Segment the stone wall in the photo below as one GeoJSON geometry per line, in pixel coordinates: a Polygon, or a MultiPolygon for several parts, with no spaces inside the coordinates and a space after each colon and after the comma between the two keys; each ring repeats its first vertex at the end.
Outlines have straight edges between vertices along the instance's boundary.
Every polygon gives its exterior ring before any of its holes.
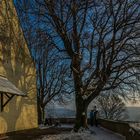
{"type": "MultiPolygon", "coordinates": [[[[139,131],[136,130],[130,126],[128,122],[118,121],[114,121],[102,119],[98,119],[99,126],[100,125],[103,127],[112,131],[120,134],[126,137],[126,140],[140,140],[140,135],[139,131]]],[[[54,121],[59,120],[60,122],[60,123],[64,124],[62,123],[67,124],[74,124],[75,120],[74,118],[57,118],[52,121],[54,121]]],[[[88,121],[89,123],[89,118],[88,121]]]]}
{"type": "Polygon", "coordinates": [[[112,131],[120,134],[126,136],[126,140],[140,140],[140,133],[136,130],[134,128],[130,127],[128,122],[118,121],[114,121],[102,119],[99,119],[99,122],[101,126],[108,129],[112,131]]]}

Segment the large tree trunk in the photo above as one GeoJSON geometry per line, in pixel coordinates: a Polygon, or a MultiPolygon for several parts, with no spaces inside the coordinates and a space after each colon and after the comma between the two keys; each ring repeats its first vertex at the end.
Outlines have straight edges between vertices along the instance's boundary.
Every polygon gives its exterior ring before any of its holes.
{"type": "Polygon", "coordinates": [[[73,56],[72,63],[73,76],[74,80],[75,94],[76,110],[76,117],[75,122],[74,131],[78,131],[80,127],[82,127],[86,128],[87,126],[87,107],[88,107],[85,101],[82,97],[83,93],[82,93],[81,89],[83,85],[82,84],[82,79],[80,66],[80,64],[81,66],[80,61],[81,63],[79,55],[76,55],[80,53],[79,52],[73,56]]]}
{"type": "Polygon", "coordinates": [[[39,102],[37,102],[38,116],[38,124],[42,124],[45,118],[45,107],[42,107],[39,99],[37,101],[39,102]]]}
{"type": "Polygon", "coordinates": [[[37,104],[38,116],[38,124],[42,124],[42,115],[41,110],[40,101],[38,97],[37,100],[37,104]]]}
{"type": "Polygon", "coordinates": [[[88,127],[87,124],[87,107],[88,107],[86,103],[83,99],[82,96],[77,94],[76,97],[76,116],[74,130],[75,131],[77,132],[81,126],[82,127],[87,128],[88,127]]]}
{"type": "Polygon", "coordinates": [[[41,108],[42,118],[42,122],[44,122],[45,118],[45,107],[43,107],[41,108]]]}
{"type": "Polygon", "coordinates": [[[42,117],[41,108],[38,104],[38,124],[42,124],[42,117]]]}

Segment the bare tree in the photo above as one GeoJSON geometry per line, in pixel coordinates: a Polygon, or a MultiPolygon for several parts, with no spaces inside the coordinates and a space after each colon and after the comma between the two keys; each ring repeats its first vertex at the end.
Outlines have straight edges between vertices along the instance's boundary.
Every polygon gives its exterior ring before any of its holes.
{"type": "Polygon", "coordinates": [[[124,120],[128,118],[128,116],[125,104],[122,100],[118,95],[107,94],[103,95],[105,94],[101,95],[98,97],[97,98],[97,104],[100,109],[100,117],[103,118],[113,120],[124,120]]]}
{"type": "Polygon", "coordinates": [[[53,42],[56,49],[63,54],[67,55],[69,59],[68,64],[72,72],[73,79],[75,92],[76,110],[76,118],[75,129],[76,131],[85,124],[81,118],[83,112],[87,113],[87,108],[90,102],[96,97],[103,91],[108,90],[116,90],[124,96],[131,91],[134,93],[138,88],[139,82],[136,76],[139,75],[139,71],[137,69],[140,65],[140,58],[137,52],[138,48],[137,41],[140,37],[139,33],[140,27],[138,26],[140,22],[140,4],[138,0],[99,0],[101,1],[85,0],[86,1],[80,0],[76,1],[76,0],[33,0],[30,9],[30,14],[32,14],[34,20],[39,17],[41,26],[44,30],[51,38],[53,42]]]}
{"type": "Polygon", "coordinates": [[[57,51],[53,45],[53,44],[48,38],[47,40],[45,45],[44,46],[44,41],[42,41],[44,37],[43,33],[40,31],[37,32],[38,36],[35,36],[34,40],[36,38],[40,39],[34,48],[35,53],[33,54],[36,66],[37,74],[37,93],[38,105],[38,109],[39,123],[40,123],[44,120],[45,114],[45,108],[48,103],[52,100],[63,101],[63,96],[65,93],[65,96],[71,93],[72,91],[73,90],[69,89],[69,85],[71,82],[71,78],[69,78],[69,70],[67,65],[65,62],[65,58],[63,61],[63,57],[61,57],[59,52],[57,51]]]}
{"type": "MultiPolygon", "coordinates": [[[[48,50],[49,51],[44,52],[42,56],[40,56],[41,58],[36,61],[37,71],[37,77],[38,95],[38,99],[39,107],[41,108],[41,112],[39,113],[39,117],[42,113],[42,119],[44,119],[45,114],[45,107],[50,101],[55,99],[59,100],[63,100],[63,96],[65,92],[65,94],[70,94],[68,93],[72,91],[68,88],[69,86],[67,82],[68,80],[68,76],[66,75],[69,75],[67,66],[64,64],[63,63],[61,64],[59,56],[58,57],[56,51],[48,50]]],[[[48,46],[47,49],[49,48],[48,46]]],[[[52,49],[51,47],[50,49],[52,49]]]]}
{"type": "MultiPolygon", "coordinates": [[[[45,108],[48,103],[52,100],[55,100],[63,102],[64,98],[66,99],[67,95],[69,98],[69,94],[73,92],[72,87],[70,90],[69,85],[70,83],[71,85],[71,78],[69,77],[70,73],[69,74],[70,71],[66,62],[63,55],[55,48],[53,41],[49,36],[49,35],[44,32],[43,33],[43,29],[39,27],[39,20],[35,23],[32,21],[30,21],[30,16],[27,11],[29,10],[28,5],[29,7],[29,3],[23,3],[23,7],[22,8],[26,9],[26,13],[21,17],[21,12],[20,14],[21,7],[19,7],[18,12],[19,16],[23,22],[21,22],[27,43],[33,58],[36,66],[37,80],[37,92],[38,112],[38,120],[39,124],[43,122],[45,115],[45,108]],[[36,25],[32,26],[30,22],[34,23],[36,25]],[[65,97],[62,96],[66,95],[65,96],[65,97]]],[[[17,6],[20,6],[19,2],[17,6]]]]}

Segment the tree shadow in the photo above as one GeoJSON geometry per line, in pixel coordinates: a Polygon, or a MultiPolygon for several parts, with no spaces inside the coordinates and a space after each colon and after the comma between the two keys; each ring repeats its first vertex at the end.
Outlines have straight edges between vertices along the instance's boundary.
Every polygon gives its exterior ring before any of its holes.
{"type": "MultiPolygon", "coordinates": [[[[26,94],[27,94],[27,97],[23,97],[15,96],[8,104],[5,108],[3,112],[0,112],[0,118],[7,123],[7,132],[12,131],[37,127],[37,122],[36,91],[36,76],[35,67],[33,62],[30,56],[26,43],[24,39],[23,34],[18,21],[15,9],[12,1],[3,0],[0,4],[0,74],[6,76],[9,81],[10,81],[18,88],[26,94]]],[[[2,124],[0,121],[0,129],[2,124]]],[[[1,129],[0,132],[1,134],[1,129]]]]}

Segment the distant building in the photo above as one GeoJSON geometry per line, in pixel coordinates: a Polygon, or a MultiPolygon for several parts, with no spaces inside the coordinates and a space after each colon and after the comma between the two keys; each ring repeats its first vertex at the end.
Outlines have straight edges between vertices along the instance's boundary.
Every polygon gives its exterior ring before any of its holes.
{"type": "Polygon", "coordinates": [[[35,67],[31,57],[26,43],[21,29],[18,20],[16,11],[14,7],[13,2],[12,0],[1,0],[0,3],[0,134],[7,132],[8,132],[27,129],[34,128],[38,126],[37,118],[36,87],[36,76],[35,67]]]}

